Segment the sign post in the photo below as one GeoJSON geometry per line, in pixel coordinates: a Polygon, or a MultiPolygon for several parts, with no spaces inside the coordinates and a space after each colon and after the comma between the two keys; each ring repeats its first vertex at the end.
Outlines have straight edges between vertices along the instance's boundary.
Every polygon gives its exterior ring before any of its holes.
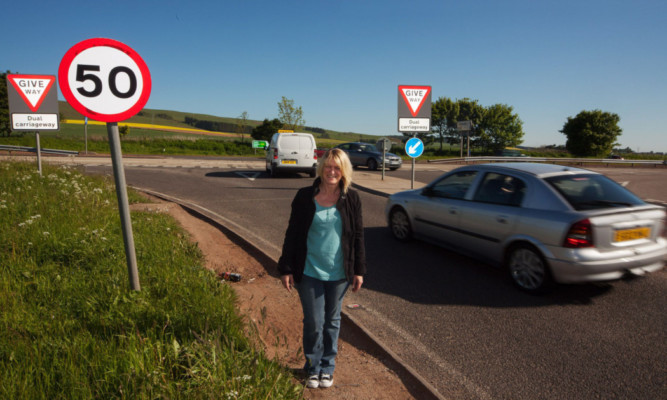
{"type": "Polygon", "coordinates": [[[413,167],[412,172],[411,189],[414,189],[415,171],[415,159],[423,154],[424,148],[424,144],[419,138],[413,137],[406,142],[405,148],[406,154],[412,157],[412,163],[413,167]]]}
{"type": "Polygon", "coordinates": [[[29,75],[7,74],[7,89],[12,131],[36,131],[36,149],[38,169],[40,176],[42,175],[41,161],[40,130],[59,130],[59,122],[57,92],[56,77],[51,75],[29,75]]]}
{"type": "Polygon", "coordinates": [[[123,43],[111,39],[95,38],[82,41],[68,50],[59,65],[59,80],[63,96],[73,108],[86,117],[99,121],[106,122],[123,234],[131,289],[139,291],[140,287],[127,193],[125,177],[123,166],[119,132],[117,122],[128,119],[140,111],[150,98],[151,80],[148,67],[138,53],[123,43]]]}
{"type": "MultiPolygon", "coordinates": [[[[431,120],[431,86],[398,85],[398,131],[402,133],[410,132],[414,135],[406,144],[406,153],[412,157],[412,178],[411,187],[414,188],[415,172],[415,158],[422,154],[424,145],[420,140],[416,138],[416,134],[420,132],[429,132],[431,120]],[[418,140],[421,145],[421,150],[417,156],[411,155],[408,151],[408,143],[414,139],[418,140]]],[[[413,142],[413,147],[415,149],[414,145],[417,143],[413,142]]]]}
{"type": "Polygon", "coordinates": [[[376,147],[382,151],[382,179],[383,181],[385,177],[386,161],[385,163],[386,158],[386,154],[390,149],[391,151],[391,141],[387,138],[382,138],[376,142],[376,147]]]}
{"type": "Polygon", "coordinates": [[[468,120],[464,121],[457,121],[457,129],[461,134],[461,139],[460,148],[461,158],[463,158],[463,134],[467,134],[467,156],[470,157],[470,133],[472,130],[472,121],[468,120]]]}

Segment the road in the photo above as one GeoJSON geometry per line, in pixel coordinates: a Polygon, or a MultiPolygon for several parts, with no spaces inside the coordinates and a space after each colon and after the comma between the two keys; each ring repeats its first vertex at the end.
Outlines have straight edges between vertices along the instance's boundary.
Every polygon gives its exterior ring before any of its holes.
{"type": "MultiPolygon", "coordinates": [[[[539,298],[516,291],[501,271],[463,256],[423,243],[399,244],[389,236],[383,214],[386,198],[362,192],[363,209],[369,270],[363,291],[347,296],[346,303],[360,304],[351,313],[435,387],[444,397],[454,399],[648,399],[667,398],[667,343],[665,335],[667,331],[667,274],[664,270],[649,276],[599,284],[561,286],[553,293],[539,298]]],[[[261,243],[267,254],[275,259],[279,256],[291,201],[297,189],[311,183],[312,179],[302,176],[270,179],[260,167],[244,169],[126,167],[127,184],[167,194],[205,208],[217,214],[238,231],[261,243]]],[[[666,170],[604,170],[643,197],[667,200],[666,170]]],[[[418,175],[425,181],[442,172],[430,166],[418,175]]],[[[109,167],[86,167],[91,173],[112,173],[109,167]]],[[[400,173],[410,174],[407,165],[400,173]]]]}

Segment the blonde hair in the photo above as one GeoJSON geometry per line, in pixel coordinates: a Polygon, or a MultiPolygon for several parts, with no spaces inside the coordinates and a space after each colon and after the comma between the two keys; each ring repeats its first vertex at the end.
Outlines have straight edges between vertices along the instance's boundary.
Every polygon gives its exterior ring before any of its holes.
{"type": "Polygon", "coordinates": [[[341,189],[342,193],[347,193],[349,187],[351,186],[352,182],[353,167],[347,154],[343,150],[336,148],[328,150],[318,164],[317,169],[317,176],[322,177],[325,165],[331,160],[340,167],[342,176],[341,179],[342,187],[341,189]]]}

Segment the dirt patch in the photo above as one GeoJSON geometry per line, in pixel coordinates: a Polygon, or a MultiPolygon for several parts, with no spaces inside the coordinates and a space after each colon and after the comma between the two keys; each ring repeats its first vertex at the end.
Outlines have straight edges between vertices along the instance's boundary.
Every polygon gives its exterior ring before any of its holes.
{"type": "MultiPolygon", "coordinates": [[[[233,287],[238,296],[238,309],[251,322],[250,326],[258,332],[258,337],[268,356],[276,358],[282,365],[295,371],[302,383],[300,372],[304,362],[301,345],[302,313],[298,296],[293,290],[292,295],[281,286],[274,266],[264,261],[264,265],[216,227],[192,215],[178,205],[150,197],[153,204],[136,204],[131,206],[132,210],[169,213],[186,230],[205,256],[206,267],[220,274],[226,272],[240,273],[242,278],[240,282],[223,282],[233,287]]],[[[416,385],[411,384],[411,380],[393,360],[386,356],[364,335],[344,320],[342,324],[334,386],[326,389],[305,389],[304,399],[385,399],[389,400],[427,398],[432,397],[416,385]]]]}

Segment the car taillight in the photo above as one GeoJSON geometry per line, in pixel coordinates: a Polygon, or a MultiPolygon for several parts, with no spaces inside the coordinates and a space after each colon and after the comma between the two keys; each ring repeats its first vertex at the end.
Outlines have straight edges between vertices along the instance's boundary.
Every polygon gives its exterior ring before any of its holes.
{"type": "Polygon", "coordinates": [[[274,161],[276,159],[278,159],[278,149],[276,148],[274,148],[274,153],[273,157],[274,161]]]}
{"type": "Polygon", "coordinates": [[[586,220],[579,221],[573,224],[570,228],[565,238],[563,246],[567,248],[576,248],[593,247],[592,227],[589,219],[584,219],[586,220]]]}

